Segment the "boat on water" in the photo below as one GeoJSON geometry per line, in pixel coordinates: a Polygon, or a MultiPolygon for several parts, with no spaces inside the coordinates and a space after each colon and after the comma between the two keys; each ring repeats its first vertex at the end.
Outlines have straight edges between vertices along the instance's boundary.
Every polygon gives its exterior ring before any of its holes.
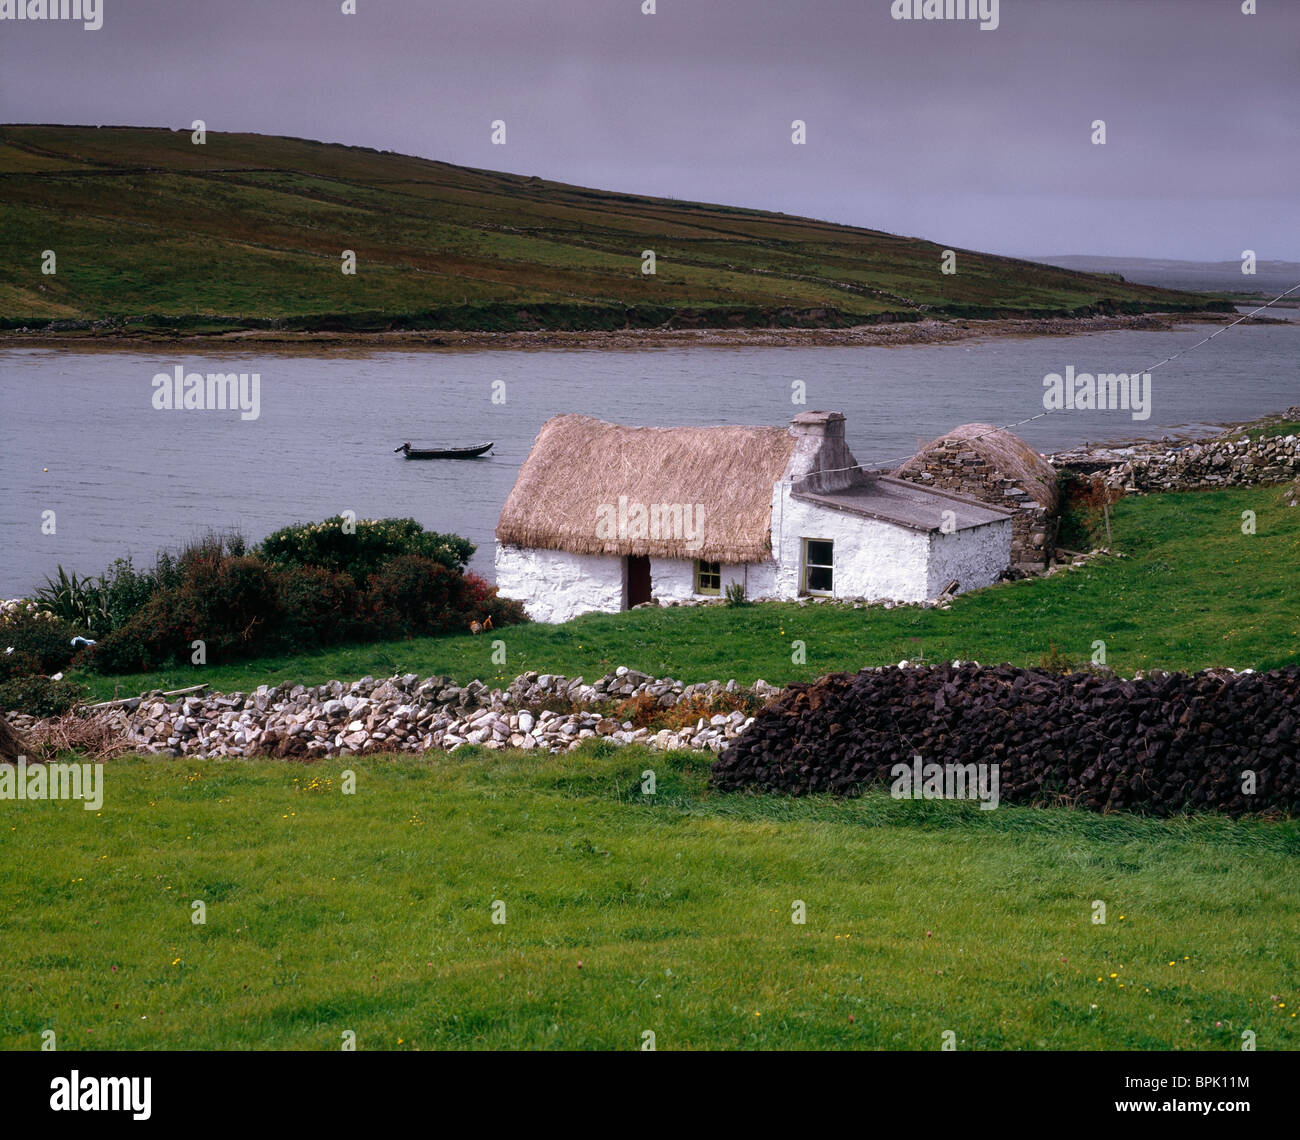
{"type": "Polygon", "coordinates": [[[395,449],[395,453],[404,453],[405,459],[470,459],[482,456],[494,446],[493,442],[467,447],[445,448],[415,448],[408,442],[395,449]]]}

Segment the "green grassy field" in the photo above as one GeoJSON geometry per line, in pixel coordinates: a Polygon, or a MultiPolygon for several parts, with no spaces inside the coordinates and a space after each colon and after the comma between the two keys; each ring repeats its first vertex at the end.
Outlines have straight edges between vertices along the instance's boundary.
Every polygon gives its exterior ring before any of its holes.
{"type": "Polygon", "coordinates": [[[903,660],[963,660],[1033,666],[1052,653],[1075,662],[1089,661],[1095,640],[1106,641],[1106,663],[1127,676],[1138,668],[1195,669],[1221,665],[1267,669],[1300,661],[1300,597],[1294,588],[1300,552],[1300,509],[1287,508],[1282,487],[1129,497],[1113,510],[1114,545],[1126,557],[1104,559],[1052,577],[1004,584],[957,598],[950,610],[781,604],[653,609],[584,617],[562,625],[522,625],[492,633],[363,645],[285,659],[178,667],[156,673],[118,677],[77,675],[98,699],[206,682],[227,692],[286,681],[306,683],[408,672],[503,685],[525,669],[584,677],[591,682],[620,664],[689,682],[713,679],[780,683],[903,660]],[[1242,534],[1242,511],[1256,512],[1256,534],[1242,534]],[[491,661],[494,639],[504,641],[507,659],[503,666],[491,661]],[[793,642],[805,642],[806,661],[794,662],[793,642]]]}
{"type": "Polygon", "coordinates": [[[375,330],[394,328],[496,329],[762,325],[842,326],[886,319],[1172,311],[1231,306],[1213,299],[959,249],[956,274],[940,273],[942,244],[768,212],[601,191],[362,148],[259,135],[210,133],[204,146],[193,145],[189,131],[3,124],[0,128],[0,329],[64,320],[132,322],[131,329],[170,328],[212,333],[239,327],[375,330]],[[358,257],[355,276],[341,272],[344,249],[358,257]],[[656,273],[642,274],[642,251],[655,251],[656,273]],[[55,252],[57,273],[42,273],[45,249],[55,252]]]}
{"type": "Polygon", "coordinates": [[[101,812],[70,802],[5,803],[0,838],[0,925],[4,930],[0,1047],[35,1049],[50,1028],[60,1049],[338,1048],[350,1029],[359,1049],[518,1048],[639,1049],[649,1029],[658,1048],[937,1048],[951,1030],[960,1049],[1240,1049],[1242,1031],[1253,1030],[1260,1050],[1297,1048],[1300,824],[1203,818],[1158,821],[1069,811],[894,800],[879,792],[851,802],[710,794],[704,758],[593,743],[566,757],[463,751],[418,759],[375,756],[313,765],[125,759],[109,763],[101,812]],[[638,783],[647,767],[658,775],[655,797],[642,796],[638,783]],[[340,794],[344,768],[356,772],[355,795],[340,794]],[[1106,924],[1092,922],[1094,900],[1106,903],[1106,924]],[[193,901],[206,904],[205,924],[191,922],[193,901]],[[806,923],[792,922],[795,901],[805,903],[806,923]],[[504,924],[492,923],[495,901],[504,903],[504,924]]]}

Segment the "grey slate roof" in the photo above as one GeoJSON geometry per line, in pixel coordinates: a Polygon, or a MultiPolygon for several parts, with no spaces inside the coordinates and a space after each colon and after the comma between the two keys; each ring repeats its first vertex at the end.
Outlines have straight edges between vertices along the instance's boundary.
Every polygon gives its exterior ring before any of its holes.
{"type": "Polygon", "coordinates": [[[891,523],[922,532],[940,531],[944,511],[954,511],[956,530],[964,530],[1011,518],[1014,512],[951,493],[928,488],[918,484],[888,476],[879,476],[862,485],[828,493],[818,493],[795,490],[792,494],[794,498],[831,509],[891,523]]]}

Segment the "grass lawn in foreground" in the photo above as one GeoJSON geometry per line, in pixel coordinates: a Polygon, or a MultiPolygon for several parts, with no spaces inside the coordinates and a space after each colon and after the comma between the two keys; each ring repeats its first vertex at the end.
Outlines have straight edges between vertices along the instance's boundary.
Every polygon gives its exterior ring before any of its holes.
{"type": "Polygon", "coordinates": [[[1066,810],[893,800],[879,792],[851,801],[710,794],[705,756],[591,742],[570,756],[465,750],[418,759],[375,756],[317,763],[124,759],[108,763],[100,813],[73,802],[4,802],[0,816],[0,929],[4,929],[0,1048],[35,1049],[50,1028],[60,1049],[338,1049],[348,1029],[362,1049],[509,1048],[639,1049],[649,1029],[659,1048],[938,1048],[949,1029],[962,1049],[1239,1049],[1243,1030],[1256,1032],[1259,1050],[1300,1045],[1300,876],[1300,822],[1187,818],[1160,821],[1066,810]],[[641,795],[641,772],[656,772],[657,795],[641,795]],[[356,794],[340,794],[344,770],[356,772],[356,794]],[[206,903],[206,924],[191,923],[193,900],[206,903]],[[1092,922],[1094,899],[1106,903],[1106,924],[1092,922]],[[791,922],[794,900],[806,904],[806,924],[791,922]],[[505,924],[492,923],[493,901],[505,903],[505,924]]]}
{"type": "Polygon", "coordinates": [[[1112,517],[1115,548],[1126,555],[1044,578],[1003,584],[957,598],[950,610],[781,604],[672,608],[589,615],[561,625],[530,624],[491,633],[353,646],[283,659],[176,667],[153,673],[118,677],[76,675],[98,699],[208,682],[217,690],[234,692],[289,680],[308,684],[411,672],[503,684],[527,669],[596,679],[620,664],[689,682],[713,679],[781,683],[904,660],[966,660],[1036,667],[1052,650],[1073,661],[1088,661],[1096,640],[1106,641],[1106,663],[1126,676],[1141,668],[1194,670],[1211,666],[1275,668],[1300,660],[1300,509],[1287,508],[1282,486],[1130,497],[1117,504],[1112,517]],[[1256,512],[1256,534],[1242,534],[1243,510],[1256,512]],[[505,665],[490,660],[496,638],[506,645],[505,665]],[[793,662],[795,640],[805,642],[806,661],[793,662]]]}

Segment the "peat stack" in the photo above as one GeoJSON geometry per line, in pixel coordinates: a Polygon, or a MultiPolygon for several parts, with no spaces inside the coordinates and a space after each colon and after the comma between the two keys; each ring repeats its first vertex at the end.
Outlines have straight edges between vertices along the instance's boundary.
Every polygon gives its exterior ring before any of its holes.
{"type": "Polygon", "coordinates": [[[925,764],[998,764],[1001,801],[1021,803],[1066,803],[1101,811],[1120,808],[1160,816],[1202,809],[1230,814],[1300,814],[1300,667],[1265,673],[1164,673],[1128,681],[1101,672],[1060,675],[1037,670],[947,664],[928,667],[880,669],[829,675],[811,684],[791,684],[718,759],[710,777],[716,789],[853,795],[870,786],[891,784],[891,768],[920,756],[925,764]]]}

